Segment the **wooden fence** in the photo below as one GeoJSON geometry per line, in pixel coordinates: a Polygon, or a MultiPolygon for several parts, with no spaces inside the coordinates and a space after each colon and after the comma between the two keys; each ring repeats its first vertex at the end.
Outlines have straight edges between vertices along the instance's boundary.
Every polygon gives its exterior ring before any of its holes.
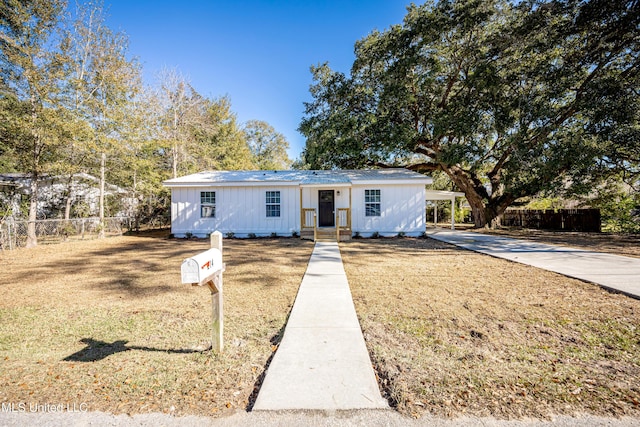
{"type": "Polygon", "coordinates": [[[547,210],[532,210],[508,209],[504,214],[500,223],[504,226],[520,227],[534,229],[568,231],[597,232],[601,232],[601,215],[599,209],[569,209],[547,210]]]}

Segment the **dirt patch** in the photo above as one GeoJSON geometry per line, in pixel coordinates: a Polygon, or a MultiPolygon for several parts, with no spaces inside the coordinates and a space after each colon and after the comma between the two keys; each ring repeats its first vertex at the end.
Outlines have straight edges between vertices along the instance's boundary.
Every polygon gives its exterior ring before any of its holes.
{"type": "Polygon", "coordinates": [[[429,239],[382,239],[354,241],[341,244],[342,255],[357,310],[372,359],[387,397],[404,414],[417,417],[427,413],[439,416],[495,416],[501,418],[540,417],[585,413],[609,416],[640,416],[640,301],[605,291],[599,287],[553,273],[464,250],[429,239]]]}
{"type": "Polygon", "coordinates": [[[601,252],[640,258],[640,234],[632,234],[597,233],[575,232],[562,232],[514,228],[512,229],[496,229],[498,230],[472,229],[467,230],[488,234],[492,234],[530,240],[550,244],[574,247],[587,250],[601,252]]]}
{"type": "Polygon", "coordinates": [[[313,243],[292,239],[224,240],[224,260],[227,265],[224,288],[225,332],[225,351],[221,356],[200,350],[210,343],[211,301],[208,289],[180,284],[180,265],[183,259],[209,248],[207,240],[170,240],[164,232],[43,246],[0,253],[0,287],[2,294],[0,306],[0,402],[8,404],[67,404],[92,411],[102,411],[114,414],[160,412],[175,414],[215,415],[249,407],[268,360],[276,348],[313,247],[313,243]]]}

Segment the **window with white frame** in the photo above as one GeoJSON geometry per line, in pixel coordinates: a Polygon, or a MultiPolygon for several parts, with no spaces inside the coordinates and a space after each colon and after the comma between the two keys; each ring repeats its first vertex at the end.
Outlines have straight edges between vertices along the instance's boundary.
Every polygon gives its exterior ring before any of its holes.
{"type": "Polygon", "coordinates": [[[216,193],[213,191],[200,191],[201,215],[202,218],[215,218],[216,208],[216,193]]]}
{"type": "Polygon", "coordinates": [[[266,217],[280,217],[280,191],[266,191],[266,217]]]}
{"type": "Polygon", "coordinates": [[[372,189],[370,190],[365,190],[365,216],[370,217],[381,216],[381,190],[377,189],[372,189]]]}

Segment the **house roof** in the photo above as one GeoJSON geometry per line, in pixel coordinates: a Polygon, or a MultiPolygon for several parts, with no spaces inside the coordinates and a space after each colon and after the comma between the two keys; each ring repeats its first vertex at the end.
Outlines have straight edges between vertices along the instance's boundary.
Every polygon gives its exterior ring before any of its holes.
{"type": "Polygon", "coordinates": [[[432,184],[432,178],[406,169],[393,168],[393,169],[359,170],[301,170],[279,171],[272,170],[268,171],[207,171],[168,180],[162,183],[167,187],[240,186],[271,184],[305,186],[349,186],[353,184],[381,184],[385,183],[406,184],[432,184]]]}
{"type": "Polygon", "coordinates": [[[426,190],[426,200],[432,201],[437,200],[455,200],[456,197],[464,197],[466,193],[460,192],[447,191],[435,190],[426,190]]]}

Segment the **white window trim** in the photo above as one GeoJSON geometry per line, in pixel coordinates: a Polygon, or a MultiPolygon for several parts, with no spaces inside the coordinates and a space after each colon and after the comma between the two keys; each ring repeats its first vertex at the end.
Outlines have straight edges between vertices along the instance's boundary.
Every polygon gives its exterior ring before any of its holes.
{"type": "MultiPolygon", "coordinates": [[[[381,189],[364,189],[364,203],[365,217],[372,218],[381,217],[382,211],[381,206],[382,194],[381,189]],[[377,201],[367,201],[367,192],[378,192],[372,195],[377,197],[377,201]],[[369,215],[370,209],[374,210],[373,212],[378,214],[369,215]],[[375,209],[377,206],[377,210],[375,209]]],[[[369,197],[373,196],[369,193],[369,197]]]]}
{"type": "Polygon", "coordinates": [[[201,191],[200,194],[200,217],[203,219],[212,219],[216,218],[216,204],[217,206],[216,199],[216,192],[214,191],[201,191]],[[203,202],[203,195],[206,193],[213,194],[213,202],[203,202]],[[203,208],[212,208],[213,210],[213,215],[209,216],[207,216],[203,215],[203,208]]]}
{"type": "Polygon", "coordinates": [[[282,202],[281,190],[270,190],[265,192],[265,217],[268,219],[276,219],[281,218],[282,212],[281,204],[282,202]],[[277,211],[278,215],[269,215],[269,207],[278,207],[277,211]],[[272,201],[277,193],[277,198],[278,202],[276,203],[272,202],[272,201]],[[271,200],[269,196],[271,192],[271,200]]]}

